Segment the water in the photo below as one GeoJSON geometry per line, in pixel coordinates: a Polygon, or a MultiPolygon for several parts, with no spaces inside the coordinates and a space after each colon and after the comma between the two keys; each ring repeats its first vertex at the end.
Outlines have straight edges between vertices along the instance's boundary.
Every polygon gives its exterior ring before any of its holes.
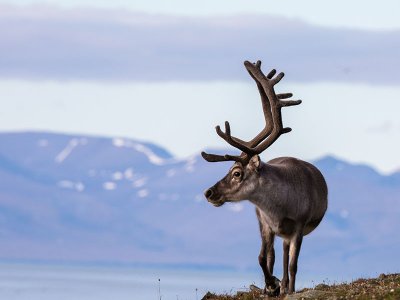
{"type": "Polygon", "coordinates": [[[29,264],[4,264],[0,265],[0,299],[15,300],[92,300],[159,300],[159,281],[162,300],[200,300],[207,291],[222,293],[232,293],[238,290],[246,290],[250,283],[254,283],[260,286],[262,281],[261,273],[253,272],[221,271],[209,270],[179,270],[148,268],[100,267],[53,265],[29,264]]]}

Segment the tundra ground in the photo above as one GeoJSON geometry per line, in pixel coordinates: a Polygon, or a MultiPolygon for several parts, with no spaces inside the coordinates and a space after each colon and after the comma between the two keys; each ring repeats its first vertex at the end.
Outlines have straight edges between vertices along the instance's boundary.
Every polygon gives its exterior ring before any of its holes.
{"type": "Polygon", "coordinates": [[[262,294],[260,289],[253,286],[246,292],[237,292],[236,295],[216,295],[208,292],[201,300],[259,300],[264,299],[303,300],[344,299],[357,299],[361,300],[374,299],[382,299],[395,300],[400,299],[400,273],[396,274],[381,274],[378,278],[364,279],[359,279],[349,283],[344,283],[329,285],[324,283],[316,285],[314,288],[306,288],[301,290],[294,294],[276,297],[269,297],[262,294]]]}

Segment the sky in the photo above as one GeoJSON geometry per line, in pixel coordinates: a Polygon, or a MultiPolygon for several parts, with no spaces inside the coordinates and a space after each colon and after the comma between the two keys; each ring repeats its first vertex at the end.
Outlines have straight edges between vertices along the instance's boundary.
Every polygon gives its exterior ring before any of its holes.
{"type": "Polygon", "coordinates": [[[304,100],[300,106],[284,108],[283,123],[294,131],[283,136],[261,156],[265,159],[285,155],[311,160],[329,154],[358,163],[366,163],[385,173],[399,170],[400,96],[399,54],[400,42],[400,20],[396,14],[400,8],[399,1],[337,1],[330,3],[318,1],[161,1],[92,1],[33,0],[17,1],[0,1],[0,131],[42,130],[66,133],[129,137],[157,143],[179,157],[192,155],[205,148],[229,148],[215,133],[214,126],[230,120],[233,135],[249,140],[263,128],[263,118],[257,88],[243,66],[243,60],[262,60],[264,73],[274,68],[287,74],[276,88],[278,92],[293,92],[294,98],[304,100]]]}

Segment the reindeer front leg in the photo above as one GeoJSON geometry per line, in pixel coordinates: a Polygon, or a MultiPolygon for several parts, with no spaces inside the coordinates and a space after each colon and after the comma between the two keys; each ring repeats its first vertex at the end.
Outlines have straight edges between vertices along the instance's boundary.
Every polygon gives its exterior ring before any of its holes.
{"type": "Polygon", "coordinates": [[[272,275],[273,273],[274,264],[275,260],[274,241],[275,236],[270,229],[270,228],[264,225],[259,229],[261,230],[262,244],[259,257],[259,263],[263,271],[265,279],[265,285],[264,292],[274,296],[279,295],[279,290],[280,288],[279,281],[276,277],[272,275]]]}

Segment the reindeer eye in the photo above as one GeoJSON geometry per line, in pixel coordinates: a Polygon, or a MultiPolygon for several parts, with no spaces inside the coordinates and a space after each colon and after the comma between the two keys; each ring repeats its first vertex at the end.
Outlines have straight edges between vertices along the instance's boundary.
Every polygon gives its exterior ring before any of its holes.
{"type": "Polygon", "coordinates": [[[241,173],[237,171],[235,172],[234,172],[233,176],[238,178],[239,177],[241,176],[241,173]]]}

